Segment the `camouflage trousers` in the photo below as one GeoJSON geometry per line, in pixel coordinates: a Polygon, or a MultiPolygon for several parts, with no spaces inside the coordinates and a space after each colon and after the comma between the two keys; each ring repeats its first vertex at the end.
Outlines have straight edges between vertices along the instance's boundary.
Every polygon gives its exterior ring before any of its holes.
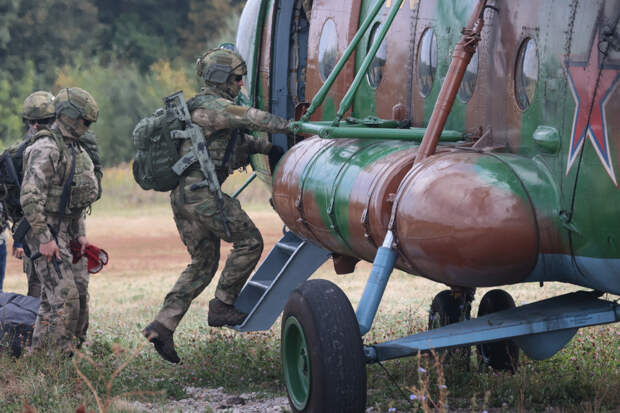
{"type": "MultiPolygon", "coordinates": [[[[58,234],[57,241],[62,260],[55,265],[44,257],[39,257],[31,262],[41,284],[41,291],[39,312],[36,320],[33,335],[32,346],[36,349],[44,348],[65,353],[70,352],[70,345],[77,345],[85,339],[88,326],[88,306],[89,298],[88,291],[89,275],[87,269],[87,261],[83,257],[77,264],[72,264],[72,255],[69,248],[68,220],[63,220],[58,234]]],[[[29,232],[25,239],[33,253],[39,251],[39,242],[29,232]]],[[[49,225],[56,225],[56,219],[48,218],[49,225]]]]}
{"type": "Polygon", "coordinates": [[[220,240],[233,243],[233,247],[220,276],[215,295],[220,300],[228,304],[233,304],[240,291],[259,260],[263,249],[263,241],[260,233],[250,218],[242,209],[238,200],[224,194],[223,207],[227,217],[230,236],[226,235],[225,228],[214,196],[205,188],[194,191],[189,190],[191,184],[199,181],[188,177],[171,193],[171,202],[175,222],[181,238],[191,257],[191,262],[182,273],[170,292],[166,296],[162,308],[155,319],[174,332],[193,300],[207,287],[217,271],[220,255],[220,240]]]}
{"type": "Polygon", "coordinates": [[[28,290],[27,295],[34,297],[40,297],[41,293],[41,283],[31,260],[27,256],[23,256],[23,270],[26,275],[27,279],[28,290]]]}

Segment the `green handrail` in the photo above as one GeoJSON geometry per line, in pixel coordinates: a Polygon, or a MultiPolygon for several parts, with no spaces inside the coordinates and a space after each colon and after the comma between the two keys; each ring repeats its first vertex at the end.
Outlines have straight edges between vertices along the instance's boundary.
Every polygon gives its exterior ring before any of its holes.
{"type": "MultiPolygon", "coordinates": [[[[415,127],[402,129],[394,128],[378,128],[339,126],[327,126],[323,123],[294,122],[295,133],[313,134],[325,139],[361,139],[384,140],[398,140],[419,142],[423,138],[426,128],[417,128],[415,127]]],[[[450,130],[444,130],[441,135],[440,140],[446,142],[454,142],[464,140],[465,136],[462,132],[450,130]]]]}
{"type": "Polygon", "coordinates": [[[392,23],[404,0],[396,0],[395,4],[392,7],[384,25],[382,26],[378,36],[375,40],[357,72],[356,76],[349,88],[342,101],[336,117],[333,122],[333,126],[338,126],[341,119],[352,104],[353,98],[360,84],[386,35],[391,26],[392,23]]]}
{"type": "Polygon", "coordinates": [[[316,94],[312,100],[311,104],[306,112],[301,119],[303,122],[307,122],[316,109],[322,104],[333,84],[336,78],[340,73],[342,69],[364,35],[366,31],[374,19],[385,3],[385,0],[378,0],[369,14],[365,19],[342,56],[339,60],[323,85],[316,94]]]}
{"type": "Polygon", "coordinates": [[[257,176],[256,172],[254,172],[250,177],[235,193],[231,195],[232,198],[236,198],[257,176]]]}

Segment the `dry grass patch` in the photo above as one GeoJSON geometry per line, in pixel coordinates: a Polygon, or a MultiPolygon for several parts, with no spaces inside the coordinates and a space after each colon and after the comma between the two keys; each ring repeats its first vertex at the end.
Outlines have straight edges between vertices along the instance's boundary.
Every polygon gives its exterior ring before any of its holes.
{"type": "MultiPolygon", "coordinates": [[[[449,407],[450,411],[532,411],[543,410],[549,406],[567,411],[611,411],[620,404],[620,327],[615,325],[582,329],[568,347],[549,360],[540,363],[522,357],[519,373],[512,375],[478,370],[473,358],[468,370],[438,365],[429,357],[394,360],[384,364],[395,384],[377,364],[368,367],[369,407],[384,413],[390,408],[405,411],[425,409],[419,399],[424,396],[449,407]],[[418,401],[408,400],[409,395],[415,395],[418,401]]],[[[108,382],[127,357],[145,342],[140,331],[156,314],[165,296],[190,259],[177,234],[166,196],[141,193],[137,202],[130,197],[136,188],[126,182],[128,170],[117,174],[106,171],[107,186],[105,197],[119,197],[99,204],[87,220],[89,240],[110,252],[110,264],[91,279],[91,323],[87,342],[82,350],[96,364],[76,359],[80,369],[100,395],[106,394],[108,382]]],[[[109,391],[114,396],[130,393],[111,402],[109,412],[135,412],[132,402],[139,399],[163,407],[168,400],[187,398],[187,387],[223,387],[227,393],[255,391],[268,396],[285,394],[280,374],[279,320],[270,331],[242,334],[232,330],[208,328],[206,321],[208,302],[214,295],[215,281],[195,300],[176,333],[175,340],[183,364],[173,365],[161,360],[150,345],[141,350],[133,361],[115,376],[109,391]]],[[[96,399],[76,371],[71,361],[33,357],[14,360],[0,354],[0,412],[20,412],[26,401],[39,411],[73,411],[81,404],[92,410],[98,409],[96,399]]],[[[425,330],[431,301],[445,286],[395,270],[388,285],[373,327],[364,340],[368,345],[425,330]]],[[[328,261],[313,277],[330,279],[342,288],[356,309],[370,270],[370,263],[359,263],[355,274],[338,276],[328,261]]],[[[543,289],[534,283],[506,287],[518,305],[576,290],[574,286],[548,282],[543,289]]],[[[248,208],[265,240],[265,255],[281,236],[282,222],[264,202],[262,208],[248,208]]],[[[19,262],[10,258],[5,288],[9,291],[25,292],[26,284],[19,262]]],[[[223,244],[220,269],[231,245],[223,244]]],[[[480,289],[476,295],[479,300],[488,289],[480,289]]],[[[476,300],[472,315],[478,313],[476,300]]]]}

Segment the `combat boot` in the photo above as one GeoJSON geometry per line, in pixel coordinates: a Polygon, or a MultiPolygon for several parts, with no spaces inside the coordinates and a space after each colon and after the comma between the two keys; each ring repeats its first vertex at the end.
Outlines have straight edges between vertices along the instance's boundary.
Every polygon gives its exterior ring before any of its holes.
{"type": "Polygon", "coordinates": [[[239,311],[232,305],[227,304],[216,298],[214,298],[209,302],[208,325],[213,327],[230,326],[235,326],[241,324],[248,315],[239,311]]]}
{"type": "Polygon", "coordinates": [[[157,321],[153,321],[142,332],[149,342],[153,343],[157,352],[159,353],[162,358],[172,363],[179,363],[180,359],[174,347],[173,336],[173,332],[157,321]]]}

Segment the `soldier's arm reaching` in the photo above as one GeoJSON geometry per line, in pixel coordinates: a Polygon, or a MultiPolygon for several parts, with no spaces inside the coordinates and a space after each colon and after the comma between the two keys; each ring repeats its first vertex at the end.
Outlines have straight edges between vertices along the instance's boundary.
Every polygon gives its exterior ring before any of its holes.
{"type": "Polygon", "coordinates": [[[217,103],[222,105],[221,110],[206,108],[198,108],[192,114],[192,120],[201,126],[207,131],[214,131],[224,129],[244,129],[274,133],[290,133],[290,121],[264,111],[249,107],[228,104],[223,100],[217,103]]]}
{"type": "Polygon", "coordinates": [[[60,157],[60,153],[55,143],[49,138],[40,138],[25,151],[24,156],[24,174],[20,196],[20,200],[25,218],[31,226],[31,231],[37,238],[42,245],[54,239],[46,223],[46,219],[44,214],[47,195],[52,178],[58,173],[55,169],[60,157]]]}

